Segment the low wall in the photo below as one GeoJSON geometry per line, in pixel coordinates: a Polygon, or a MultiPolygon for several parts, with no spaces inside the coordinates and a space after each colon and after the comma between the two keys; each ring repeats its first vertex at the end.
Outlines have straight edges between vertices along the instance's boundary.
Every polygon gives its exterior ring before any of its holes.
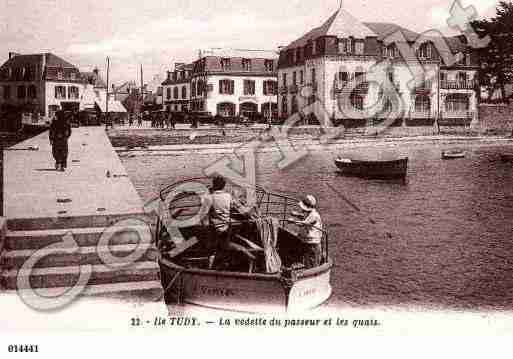
{"type": "Polygon", "coordinates": [[[479,107],[479,123],[481,128],[481,132],[486,133],[502,135],[508,135],[512,133],[513,129],[513,104],[506,105],[504,104],[481,104],[479,107]]]}

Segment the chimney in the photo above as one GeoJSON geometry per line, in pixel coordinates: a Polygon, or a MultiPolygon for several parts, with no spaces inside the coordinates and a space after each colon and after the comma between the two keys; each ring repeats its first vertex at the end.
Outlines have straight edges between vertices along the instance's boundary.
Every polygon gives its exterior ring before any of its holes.
{"type": "Polygon", "coordinates": [[[15,57],[20,55],[19,53],[13,52],[9,52],[9,59],[11,59],[15,57]]]}

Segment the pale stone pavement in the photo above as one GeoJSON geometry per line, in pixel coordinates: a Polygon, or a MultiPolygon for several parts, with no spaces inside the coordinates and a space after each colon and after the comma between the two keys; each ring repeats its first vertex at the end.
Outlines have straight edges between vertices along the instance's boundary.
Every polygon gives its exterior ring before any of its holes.
{"type": "Polygon", "coordinates": [[[73,128],[69,143],[68,169],[64,172],[56,171],[47,132],[25,141],[5,150],[4,165],[4,214],[8,219],[19,218],[43,218],[109,215],[122,215],[142,212],[142,202],[111,145],[103,127],[89,127],[87,128],[73,128]],[[111,173],[107,178],[107,171],[111,173]]]}

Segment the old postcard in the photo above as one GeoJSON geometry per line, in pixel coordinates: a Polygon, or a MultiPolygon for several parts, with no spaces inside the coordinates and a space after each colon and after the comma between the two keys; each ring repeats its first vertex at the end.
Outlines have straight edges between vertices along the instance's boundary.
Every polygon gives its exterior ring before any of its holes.
{"type": "Polygon", "coordinates": [[[27,352],[58,356],[53,340],[67,334],[66,344],[75,348],[79,333],[92,333],[98,346],[84,346],[80,355],[116,352],[118,340],[127,356],[138,355],[138,336],[153,343],[172,337],[198,347],[197,336],[216,338],[228,333],[272,334],[272,338],[304,338],[430,334],[511,334],[513,330],[513,109],[513,3],[488,0],[282,1],[130,1],[0,0],[0,137],[1,147],[0,288],[0,352],[3,357],[27,352]]]}

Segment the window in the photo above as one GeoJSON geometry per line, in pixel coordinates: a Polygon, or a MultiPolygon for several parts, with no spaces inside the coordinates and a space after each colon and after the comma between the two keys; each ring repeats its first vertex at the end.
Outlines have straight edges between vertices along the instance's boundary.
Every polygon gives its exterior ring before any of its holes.
{"type": "Polygon", "coordinates": [[[294,114],[298,112],[298,104],[296,96],[292,96],[291,103],[291,114],[294,114]]]}
{"type": "Polygon", "coordinates": [[[58,99],[66,99],[66,87],[62,86],[56,86],[55,89],[55,98],[58,99]]]}
{"type": "Polygon", "coordinates": [[[76,73],[74,72],[73,71],[70,75],[71,80],[74,81],[76,80],[76,73]]]}
{"type": "Polygon", "coordinates": [[[462,84],[466,84],[468,77],[466,72],[458,72],[458,73],[457,77],[458,83],[462,84]]]}
{"type": "Polygon", "coordinates": [[[302,60],[302,48],[300,47],[301,48],[297,48],[296,53],[297,51],[296,59],[297,57],[297,62],[301,62],[302,60]]]}
{"type": "Polygon", "coordinates": [[[349,80],[349,76],[348,72],[339,72],[339,81],[343,82],[347,82],[349,80]]]}
{"type": "Polygon", "coordinates": [[[364,101],[362,96],[361,95],[356,93],[352,93],[350,97],[350,101],[352,106],[355,110],[359,110],[359,111],[363,110],[363,105],[364,101]]]}
{"type": "Polygon", "coordinates": [[[265,60],[265,65],[266,71],[271,72],[275,71],[274,70],[274,61],[272,60],[265,60]]]}
{"type": "Polygon", "coordinates": [[[393,84],[394,82],[394,73],[393,69],[391,69],[387,71],[388,80],[393,84]]]}
{"type": "Polygon", "coordinates": [[[231,62],[230,58],[222,58],[221,61],[221,68],[224,72],[225,71],[231,70],[231,62]]]}
{"type": "Polygon", "coordinates": [[[419,59],[430,59],[431,57],[431,47],[430,43],[424,43],[422,44],[421,44],[418,50],[417,55],[419,59]]]}
{"type": "Polygon", "coordinates": [[[447,81],[447,73],[445,72],[440,72],[440,79],[442,82],[447,81]]]}
{"type": "Polygon", "coordinates": [[[57,75],[57,79],[59,80],[63,80],[64,78],[64,74],[63,70],[58,70],[57,75]]]}
{"type": "Polygon", "coordinates": [[[292,75],[292,81],[293,85],[297,85],[297,74],[295,70],[292,75]]]}
{"type": "Polygon", "coordinates": [[[232,80],[220,80],[219,82],[220,94],[226,94],[233,95],[234,93],[234,81],[232,80]]]}
{"type": "Polygon", "coordinates": [[[364,42],[362,41],[355,41],[355,51],[354,51],[356,55],[363,55],[364,53],[364,42]]]}
{"type": "Polygon", "coordinates": [[[252,68],[251,59],[242,59],[242,66],[244,71],[251,71],[252,68]]]}
{"type": "Polygon", "coordinates": [[[348,49],[348,40],[346,39],[339,39],[338,42],[338,53],[341,54],[345,54],[349,52],[348,49]]]}
{"type": "Polygon", "coordinates": [[[355,72],[355,78],[356,82],[365,82],[366,79],[365,72],[364,72],[358,71],[360,72],[355,72]]]}
{"type": "Polygon", "coordinates": [[[395,44],[392,44],[384,48],[384,56],[388,58],[393,58],[397,57],[397,48],[395,44]]]}
{"type": "Polygon", "coordinates": [[[288,105],[287,96],[284,96],[282,99],[282,115],[285,117],[289,116],[288,115],[288,105]]]}
{"type": "Polygon", "coordinates": [[[169,86],[166,90],[166,97],[169,101],[171,98],[171,89],[169,86]]]}
{"type": "Polygon", "coordinates": [[[282,77],[283,79],[283,86],[286,87],[287,87],[287,73],[283,73],[282,77]]]}
{"type": "Polygon", "coordinates": [[[315,84],[316,82],[316,70],[317,69],[313,68],[311,70],[311,78],[312,84],[315,84]]]}
{"type": "Polygon", "coordinates": [[[277,93],[277,83],[276,81],[268,80],[263,82],[263,94],[266,95],[276,95],[277,93]]]}
{"type": "Polygon", "coordinates": [[[244,80],[244,84],[243,82],[244,88],[244,94],[245,96],[252,95],[250,96],[255,95],[255,81],[253,80],[244,80]]]}
{"type": "Polygon", "coordinates": [[[431,104],[430,97],[426,95],[417,95],[415,99],[415,110],[416,112],[425,113],[429,113],[431,108],[431,104]]]}
{"type": "Polygon", "coordinates": [[[178,87],[173,87],[173,97],[174,99],[178,99],[179,97],[179,92],[178,87]]]}
{"type": "Polygon", "coordinates": [[[17,98],[20,99],[25,99],[26,97],[26,87],[23,85],[19,85],[17,89],[17,98]]]}
{"type": "Polygon", "coordinates": [[[312,44],[312,55],[316,55],[317,51],[317,41],[314,40],[312,44]]]}
{"type": "Polygon", "coordinates": [[[182,89],[182,99],[186,99],[187,95],[187,91],[186,86],[183,86],[182,89]]]}
{"type": "Polygon", "coordinates": [[[445,108],[447,112],[464,112],[469,111],[470,106],[469,103],[469,99],[468,95],[464,94],[459,94],[455,93],[457,94],[451,94],[447,95],[445,104],[445,108]]]}
{"type": "Polygon", "coordinates": [[[72,86],[68,88],[68,93],[69,99],[79,99],[79,88],[75,86],[72,86]]]}
{"type": "Polygon", "coordinates": [[[192,97],[196,96],[196,83],[194,82],[192,82],[191,87],[191,95],[192,97]]]}
{"type": "Polygon", "coordinates": [[[300,84],[303,85],[304,83],[304,74],[303,70],[300,70],[299,75],[300,73],[300,84]]]}
{"type": "Polygon", "coordinates": [[[5,100],[9,100],[11,97],[11,87],[8,85],[4,85],[3,88],[3,97],[5,100]]]}

